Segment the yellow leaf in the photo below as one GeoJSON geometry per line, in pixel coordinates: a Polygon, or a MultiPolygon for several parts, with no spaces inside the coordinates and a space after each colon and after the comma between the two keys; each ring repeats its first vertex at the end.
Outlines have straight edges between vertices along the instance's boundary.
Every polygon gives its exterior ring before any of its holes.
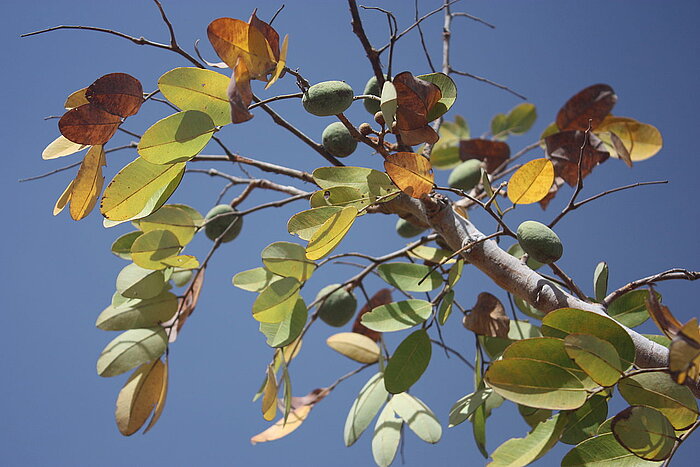
{"type": "Polygon", "coordinates": [[[83,150],[89,146],[72,142],[62,135],[61,135],[48,145],[42,152],[42,159],[47,160],[58,158],[70,155],[83,150]]]}
{"type": "MultiPolygon", "coordinates": [[[[614,132],[620,139],[629,153],[630,157],[632,161],[641,161],[652,157],[663,147],[663,139],[661,134],[658,129],[651,125],[643,123],[627,117],[618,117],[608,116],[603,121],[595,130],[596,135],[608,145],[612,147],[612,142],[608,132],[614,132]]],[[[616,151],[611,151],[612,157],[617,157],[616,151]]]]}
{"type": "Polygon", "coordinates": [[[146,434],[156,423],[162,414],[164,409],[167,396],[168,386],[168,379],[169,371],[167,354],[166,357],[165,363],[163,366],[163,376],[161,380],[161,385],[160,390],[159,397],[156,403],[153,415],[148,425],[145,429],[143,433],[146,434]]]}
{"type": "Polygon", "coordinates": [[[73,184],[75,180],[72,180],[60,196],[56,202],[53,211],[54,216],[58,215],[65,207],[69,202],[71,198],[73,184]]]}
{"type": "Polygon", "coordinates": [[[230,18],[218,18],[210,23],[207,30],[208,37],[214,49],[221,59],[231,68],[234,69],[240,57],[244,62],[254,79],[264,76],[273,68],[275,63],[274,56],[265,36],[256,28],[241,20],[230,18]]]}
{"type": "Polygon", "coordinates": [[[286,436],[296,430],[303,422],[307,417],[312,407],[309,405],[304,405],[290,412],[285,425],[284,419],[279,419],[274,425],[251,438],[251,443],[254,444],[276,440],[286,436]]]}
{"type": "Polygon", "coordinates": [[[687,378],[697,382],[700,372],[700,331],[697,318],[693,318],[684,325],[673,339],[669,348],[669,368],[672,376],[678,384],[683,384],[687,378]]]}
{"type": "Polygon", "coordinates": [[[82,88],[70,94],[64,103],[64,107],[67,111],[85,104],[88,104],[89,102],[87,99],[86,94],[87,88],[82,88]]]}
{"type": "Polygon", "coordinates": [[[345,356],[360,363],[373,363],[379,360],[380,353],[380,349],[374,340],[362,334],[351,332],[344,332],[330,336],[326,342],[328,346],[345,356]]]}
{"type": "Polygon", "coordinates": [[[131,376],[118,395],[115,413],[116,422],[119,430],[124,436],[130,436],[141,428],[153,410],[154,406],[160,401],[165,373],[165,366],[159,358],[154,361],[141,365],[131,376]]]}
{"type": "Polygon", "coordinates": [[[515,172],[508,183],[507,193],[510,200],[515,204],[529,204],[537,202],[544,198],[548,194],[554,180],[554,167],[551,161],[545,158],[540,158],[528,162],[515,172]]]}
{"type": "Polygon", "coordinates": [[[412,197],[418,199],[432,191],[434,184],[434,177],[429,160],[418,154],[407,152],[399,152],[388,156],[384,163],[385,170],[391,179],[403,192],[412,197]]]}
{"type": "Polygon", "coordinates": [[[285,35],[282,46],[279,59],[276,65],[276,68],[274,74],[268,83],[265,87],[266,89],[276,82],[282,73],[286,65],[286,61],[288,45],[288,35],[285,35]]]}
{"type": "Polygon", "coordinates": [[[94,207],[101,192],[104,181],[102,173],[102,166],[106,165],[105,155],[104,150],[102,145],[92,146],[87,153],[82,163],[73,184],[70,205],[70,213],[72,218],[77,221],[82,219],[90,213],[94,207]]]}
{"type": "Polygon", "coordinates": [[[340,211],[334,214],[324,222],[311,238],[306,249],[306,257],[311,260],[317,260],[323,258],[333,250],[342,240],[353,224],[358,214],[357,208],[353,206],[347,206],[340,211]]]}
{"type": "Polygon", "coordinates": [[[189,255],[179,255],[166,258],[161,261],[164,265],[174,267],[181,269],[195,269],[199,268],[199,263],[196,257],[189,255]]]}
{"type": "Polygon", "coordinates": [[[277,402],[277,396],[278,388],[274,369],[272,364],[267,367],[267,377],[265,385],[262,403],[262,408],[263,418],[268,421],[270,421],[276,416],[277,402]]]}

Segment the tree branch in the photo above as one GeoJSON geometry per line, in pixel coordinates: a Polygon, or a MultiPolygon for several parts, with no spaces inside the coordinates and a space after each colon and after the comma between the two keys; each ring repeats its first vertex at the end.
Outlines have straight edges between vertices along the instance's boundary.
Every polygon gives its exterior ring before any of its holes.
{"type": "Polygon", "coordinates": [[[659,282],[669,280],[683,280],[694,281],[700,279],[700,272],[696,271],[691,271],[679,268],[675,268],[657,274],[633,281],[618,289],[606,296],[602,303],[605,308],[618,298],[627,293],[638,288],[653,284],[659,282]]]}

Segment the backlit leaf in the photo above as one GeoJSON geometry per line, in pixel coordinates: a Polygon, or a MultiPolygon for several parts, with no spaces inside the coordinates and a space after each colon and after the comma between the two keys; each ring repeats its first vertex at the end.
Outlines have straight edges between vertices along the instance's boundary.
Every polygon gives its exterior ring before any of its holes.
{"type": "Polygon", "coordinates": [[[342,240],[352,226],[358,214],[358,210],[353,206],[347,206],[332,216],[322,224],[320,228],[313,234],[306,248],[306,257],[311,260],[317,260],[322,258],[329,254],[342,240]]]}
{"type": "Polygon", "coordinates": [[[168,359],[166,355],[163,371],[163,375],[161,379],[160,393],[158,398],[150,421],[143,433],[146,434],[157,422],[162,414],[165,406],[167,396],[168,386],[168,382],[169,370],[168,359]]]}
{"type": "Polygon", "coordinates": [[[636,455],[647,460],[664,460],[670,456],[676,441],[673,427],[662,413],[649,407],[634,406],[627,408],[615,416],[612,421],[612,433],[620,444],[636,455]]]}
{"type": "Polygon", "coordinates": [[[432,106],[429,110],[427,117],[428,122],[435,120],[445,114],[451,108],[455,101],[457,96],[457,88],[453,80],[445,73],[438,72],[415,77],[435,84],[441,90],[441,97],[439,101],[432,106]]]}
{"type": "Polygon", "coordinates": [[[241,289],[256,292],[261,292],[262,290],[273,282],[282,278],[281,276],[276,275],[264,268],[260,267],[238,273],[232,278],[233,285],[241,289]]]}
{"type": "Polygon", "coordinates": [[[312,208],[324,206],[340,206],[342,207],[351,205],[356,207],[358,210],[365,207],[375,201],[367,193],[363,193],[354,187],[344,186],[337,186],[315,192],[310,199],[310,204],[312,208]]]}
{"type": "Polygon", "coordinates": [[[597,128],[603,120],[610,112],[617,101],[617,96],[611,87],[606,84],[597,84],[585,88],[569,99],[559,111],[556,118],[556,124],[560,130],[578,130],[585,131],[588,127],[590,118],[592,128],[597,128]]]}
{"type": "Polygon", "coordinates": [[[380,277],[389,284],[402,290],[409,292],[427,292],[435,289],[440,286],[442,282],[442,278],[437,271],[432,271],[428,266],[412,263],[385,263],[378,266],[377,271],[380,277]]]}
{"type": "Polygon", "coordinates": [[[169,164],[187,161],[194,157],[204,148],[211,138],[216,128],[214,123],[209,115],[199,110],[186,110],[161,119],[146,130],[139,142],[137,150],[143,159],[154,164],[169,164]]]}
{"type": "Polygon", "coordinates": [[[121,123],[121,118],[117,115],[112,114],[91,104],[86,104],[68,111],[63,115],[59,121],[59,130],[64,137],[73,142],[84,145],[101,145],[109,141],[116,131],[121,123]]]}
{"type": "Polygon", "coordinates": [[[88,146],[86,145],[75,143],[69,140],[62,135],[60,135],[43,150],[42,155],[42,159],[47,160],[54,159],[70,155],[83,150],[88,146]]]}
{"type": "Polygon", "coordinates": [[[279,55],[279,58],[276,64],[274,74],[270,78],[267,85],[264,87],[267,89],[276,82],[283,72],[286,66],[286,62],[288,49],[288,35],[285,35],[279,55]]]}
{"type": "MultiPolygon", "coordinates": [[[[481,341],[483,348],[492,360],[497,359],[503,352],[507,348],[515,341],[538,337],[542,336],[539,327],[522,320],[512,320],[507,339],[497,338],[498,337],[479,336],[479,340],[481,341]]],[[[565,355],[563,347],[563,339],[559,342],[561,353],[565,355]]]]}
{"type": "Polygon", "coordinates": [[[310,240],[314,233],[332,216],[343,209],[339,206],[323,206],[300,212],[291,217],[288,222],[287,227],[289,233],[299,236],[303,240],[310,240]]]}
{"type": "Polygon", "coordinates": [[[85,95],[87,88],[83,88],[73,92],[69,95],[64,103],[64,109],[69,110],[80,106],[89,103],[85,95]]]}
{"type": "Polygon", "coordinates": [[[141,428],[152,412],[160,397],[165,376],[165,366],[159,358],[152,363],[147,363],[142,365],[132,374],[119,393],[116,404],[115,416],[118,429],[124,436],[130,436],[141,428]]]}
{"type": "Polygon", "coordinates": [[[382,373],[378,373],[371,377],[363,387],[351,407],[345,422],[344,433],[343,437],[346,446],[350,446],[354,444],[360,436],[369,425],[379,410],[386,401],[388,394],[385,388],[384,379],[382,373]]]}
{"type": "Polygon", "coordinates": [[[167,341],[167,336],[164,329],[159,327],[143,328],[127,330],[112,340],[102,352],[97,362],[97,373],[104,377],[116,376],[144,363],[150,362],[160,357],[165,352],[167,341]]]}
{"type": "Polygon", "coordinates": [[[82,163],[72,186],[69,210],[72,218],[77,221],[82,219],[90,213],[94,207],[100,195],[104,181],[102,173],[102,166],[106,166],[105,154],[102,145],[90,147],[82,163]]]}
{"type": "Polygon", "coordinates": [[[164,195],[176,188],[182,178],[185,168],[185,163],[180,163],[169,165],[159,165],[151,163],[142,158],[137,158],[118,173],[106,188],[101,203],[101,213],[108,219],[118,221],[147,216],[164,204],[167,199],[164,195]]]}
{"type": "Polygon", "coordinates": [[[405,71],[396,75],[392,81],[397,93],[396,125],[395,129],[399,134],[403,143],[409,146],[425,142],[432,144],[438,141],[439,135],[428,124],[430,111],[439,101],[442,97],[440,89],[437,85],[413,76],[410,72],[405,71]]]}
{"type": "Polygon", "coordinates": [[[222,126],[231,123],[230,110],[227,93],[227,89],[230,79],[226,76],[218,72],[192,67],[180,67],[169,71],[159,78],[158,85],[162,94],[172,103],[183,110],[195,110],[203,112],[209,115],[215,125],[222,126]]]}
{"type": "Polygon", "coordinates": [[[596,267],[594,274],[594,278],[593,282],[595,299],[600,302],[604,299],[607,293],[609,271],[607,263],[601,261],[596,267]]]}
{"type": "Polygon", "coordinates": [[[531,161],[522,166],[512,175],[508,183],[507,195],[513,204],[531,204],[539,201],[547,195],[554,180],[554,167],[551,161],[545,158],[539,158],[531,161]]]}
{"type": "Polygon", "coordinates": [[[361,321],[363,325],[372,330],[380,332],[387,332],[408,329],[423,322],[431,316],[432,312],[432,303],[423,300],[411,299],[409,300],[386,304],[377,307],[362,316],[361,321]]]}
{"type": "Polygon", "coordinates": [[[372,199],[381,198],[384,200],[390,199],[387,195],[391,193],[398,193],[399,191],[386,174],[377,170],[361,167],[349,167],[321,167],[314,170],[313,175],[314,180],[321,189],[328,189],[337,186],[347,186],[352,187],[358,190],[362,193],[367,193],[372,199]]]}
{"type": "Polygon", "coordinates": [[[292,277],[302,282],[309,279],[317,267],[313,261],[309,261],[306,257],[304,246],[288,242],[276,242],[267,246],[261,253],[263,263],[268,271],[283,277],[292,277]]]}
{"type": "Polygon", "coordinates": [[[388,467],[393,461],[397,452],[401,437],[401,429],[403,421],[395,416],[394,411],[390,404],[387,404],[380,414],[375,425],[375,429],[372,441],[372,451],[375,462],[379,467],[388,467]]]}
{"type": "Polygon", "coordinates": [[[251,444],[256,444],[276,440],[286,436],[296,430],[303,422],[307,418],[312,406],[304,405],[290,412],[285,423],[284,418],[279,419],[276,423],[269,428],[251,438],[251,444]]]}
{"type": "Polygon", "coordinates": [[[656,462],[646,461],[636,456],[618,443],[611,431],[585,440],[569,451],[564,457],[561,462],[561,467],[648,467],[660,465],[662,462],[656,462]]]}
{"type": "Polygon", "coordinates": [[[308,314],[308,309],[302,298],[299,297],[290,314],[279,323],[271,323],[261,322],[259,328],[262,333],[266,336],[267,345],[274,347],[284,347],[294,342],[301,333],[307,320],[308,314]]]}
{"type": "Polygon", "coordinates": [[[568,130],[553,134],[545,138],[546,150],[553,162],[556,176],[561,178],[568,184],[573,187],[577,186],[578,176],[578,162],[581,158],[581,178],[588,176],[596,166],[606,161],[610,157],[603,142],[594,134],[588,134],[588,139],[585,141],[586,135],[583,131],[568,130]],[[582,145],[584,147],[582,157],[581,152],[582,145]]]}
{"type": "Polygon", "coordinates": [[[418,199],[432,191],[434,184],[434,178],[429,160],[418,154],[407,152],[391,153],[385,160],[384,167],[390,178],[403,192],[412,197],[418,199]]]}
{"type": "Polygon", "coordinates": [[[123,235],[116,240],[112,245],[111,249],[112,253],[121,258],[127,260],[131,260],[131,247],[136,238],[137,238],[144,233],[140,231],[134,231],[123,235]]]}
{"type": "Polygon", "coordinates": [[[117,291],[124,297],[138,299],[147,299],[155,297],[161,293],[165,285],[165,278],[162,271],[158,271],[145,269],[133,263],[131,263],[122,269],[117,277],[116,284],[117,291]]]}
{"type": "Polygon", "coordinates": [[[460,150],[459,148],[460,159],[463,161],[474,159],[485,161],[487,173],[491,173],[497,169],[510,155],[510,148],[506,143],[498,141],[494,141],[483,139],[466,139],[460,141],[460,150]]]}
{"type": "Polygon", "coordinates": [[[391,303],[393,300],[391,290],[385,288],[377,291],[361,309],[358,313],[352,328],[352,331],[369,337],[376,342],[381,338],[381,333],[376,331],[371,330],[364,326],[361,321],[363,316],[379,306],[391,303]]]}
{"type": "Polygon", "coordinates": [[[390,359],[385,371],[384,380],[386,389],[389,393],[398,394],[406,391],[420,378],[427,368],[431,358],[432,344],[426,330],[420,329],[407,336],[399,345],[390,359]]]}
{"type": "Polygon", "coordinates": [[[439,130],[440,139],[433,147],[430,157],[431,165],[436,169],[449,169],[453,168],[461,163],[459,155],[459,143],[460,139],[469,139],[470,135],[469,127],[464,119],[457,115],[454,122],[444,121],[439,130]]]}
{"type": "Polygon", "coordinates": [[[408,255],[414,258],[420,259],[431,263],[452,264],[456,262],[455,258],[447,260],[452,254],[452,252],[447,250],[430,247],[423,245],[419,245],[408,251],[408,255]]]}
{"type": "Polygon", "coordinates": [[[293,310],[297,302],[301,285],[299,281],[294,278],[288,277],[272,283],[262,291],[253,304],[253,317],[258,321],[268,323],[278,323],[284,320],[293,310]]]}
{"type": "Polygon", "coordinates": [[[457,426],[469,418],[489,397],[494,392],[489,388],[479,390],[464,397],[455,402],[449,412],[449,427],[457,426]]]}
{"type": "Polygon", "coordinates": [[[563,431],[566,424],[566,416],[563,414],[558,414],[546,421],[537,425],[534,429],[523,438],[517,438],[509,439],[497,448],[490,456],[494,459],[489,465],[495,467],[518,467],[525,466],[538,459],[548,452],[557,442],[563,431]]]}
{"type": "Polygon", "coordinates": [[[178,305],[177,298],[174,294],[168,291],[162,293],[152,298],[146,299],[127,299],[122,303],[117,306],[113,304],[101,312],[97,319],[96,324],[97,327],[104,330],[125,330],[129,329],[150,327],[155,326],[170,319],[176,313],[178,305]]]}
{"type": "Polygon", "coordinates": [[[433,444],[437,443],[440,439],[442,434],[442,428],[437,418],[427,405],[419,399],[407,393],[395,394],[391,399],[389,404],[397,415],[403,420],[416,435],[424,441],[433,444]]]}
{"type": "Polygon", "coordinates": [[[179,269],[195,269],[199,268],[200,264],[196,257],[189,255],[173,255],[175,256],[170,256],[159,261],[167,267],[171,267],[179,269]]]}
{"type": "MultiPolygon", "coordinates": [[[[663,141],[662,136],[658,129],[651,125],[639,122],[629,118],[607,116],[596,129],[596,134],[607,144],[613,145],[613,142],[610,133],[614,133],[620,140],[629,154],[631,161],[641,161],[653,157],[663,147],[663,141]]],[[[614,152],[610,153],[615,156],[614,152]]]]}
{"type": "Polygon", "coordinates": [[[162,261],[169,257],[177,254],[181,248],[177,238],[171,231],[165,230],[155,230],[145,233],[134,241],[132,245],[131,252],[132,259],[134,263],[146,269],[163,269],[167,267],[162,261]]]}
{"type": "Polygon", "coordinates": [[[452,312],[454,297],[454,290],[449,290],[444,296],[440,304],[438,312],[438,320],[442,326],[444,325],[452,312]]]}
{"type": "Polygon", "coordinates": [[[689,378],[690,380],[697,381],[700,376],[700,330],[698,326],[697,318],[693,318],[685,324],[671,342],[669,349],[669,369],[673,378],[677,383],[682,384],[689,378]]]}
{"type": "Polygon", "coordinates": [[[241,20],[230,18],[218,18],[210,23],[207,29],[207,35],[218,56],[231,68],[234,69],[240,57],[254,78],[264,75],[274,67],[275,59],[273,52],[264,34],[256,28],[241,20]]]}
{"type": "Polygon", "coordinates": [[[193,237],[196,230],[192,217],[182,209],[173,205],[166,205],[156,211],[148,216],[136,221],[138,228],[145,233],[157,230],[166,230],[172,232],[176,237],[181,246],[187,245],[193,237]]]}
{"type": "Polygon", "coordinates": [[[345,332],[332,335],[326,341],[327,345],[341,354],[351,359],[360,363],[373,363],[377,361],[381,352],[379,346],[370,338],[361,334],[350,332],[345,332]]]}
{"type": "Polygon", "coordinates": [[[511,109],[507,116],[507,127],[509,132],[515,134],[523,134],[530,130],[536,119],[537,115],[535,105],[530,103],[521,103],[511,109]]]}
{"type": "Polygon", "coordinates": [[[595,381],[602,386],[606,387],[613,386],[622,376],[627,365],[622,363],[614,346],[609,342],[591,335],[581,334],[571,334],[565,337],[565,349],[570,358],[595,381]]]}
{"type": "Polygon", "coordinates": [[[262,408],[263,418],[268,421],[271,421],[275,417],[277,410],[277,396],[278,388],[275,373],[271,364],[267,368],[267,376],[262,403],[262,408]]]}
{"type": "Polygon", "coordinates": [[[136,114],[139,110],[143,102],[143,91],[141,83],[133,77],[124,73],[110,73],[99,78],[86,89],[85,96],[88,102],[101,109],[112,114],[125,118],[136,114]]]}

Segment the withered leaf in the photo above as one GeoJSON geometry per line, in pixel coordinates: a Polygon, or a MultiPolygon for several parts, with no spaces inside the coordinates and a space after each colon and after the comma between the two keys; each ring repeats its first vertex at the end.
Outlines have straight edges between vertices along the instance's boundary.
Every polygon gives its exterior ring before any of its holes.
{"type": "Polygon", "coordinates": [[[232,123],[241,123],[253,118],[253,114],[249,112],[248,107],[252,101],[253,96],[250,81],[251,77],[247,70],[245,62],[239,61],[234,70],[228,87],[227,92],[231,110],[231,115],[232,123]]]}
{"type": "Polygon", "coordinates": [[[371,311],[375,308],[379,306],[391,303],[393,301],[391,291],[390,289],[384,288],[376,292],[358,313],[351,332],[362,334],[374,340],[375,342],[379,340],[381,336],[381,332],[370,330],[361,323],[361,319],[363,315],[371,311]]]}
{"type": "Polygon", "coordinates": [[[407,145],[413,145],[426,142],[432,144],[438,142],[439,136],[428,124],[427,116],[430,110],[442,97],[442,93],[437,85],[415,77],[409,72],[402,72],[394,77],[393,83],[397,93],[396,130],[401,137],[403,143],[407,145]]]}
{"type": "Polygon", "coordinates": [[[117,115],[108,112],[99,108],[92,104],[85,104],[66,112],[59,121],[59,130],[64,137],[75,143],[87,145],[100,145],[106,143],[116,132],[121,122],[121,118],[117,115]]]}
{"type": "Polygon", "coordinates": [[[391,179],[403,192],[412,197],[418,199],[432,191],[434,184],[434,177],[430,161],[426,158],[419,154],[407,152],[401,152],[390,154],[386,159],[384,163],[385,170],[391,179]]]}
{"type": "Polygon", "coordinates": [[[193,312],[197,304],[201,292],[206,266],[199,271],[187,290],[183,298],[179,299],[178,304],[178,310],[172,319],[161,324],[168,331],[169,339],[169,343],[175,342],[184,323],[193,312]]]}
{"type": "MultiPolygon", "coordinates": [[[[578,181],[578,162],[586,135],[585,131],[567,130],[547,136],[545,140],[547,154],[554,164],[555,174],[563,179],[572,187],[576,186],[578,181]]],[[[610,156],[601,140],[593,134],[588,133],[588,139],[585,144],[581,158],[581,175],[583,179],[590,174],[595,166],[606,161],[610,156]]]]}
{"type": "Polygon", "coordinates": [[[463,322],[464,327],[474,332],[479,335],[494,337],[507,338],[510,326],[509,319],[505,313],[505,309],[501,302],[493,295],[483,291],[479,295],[476,303],[469,314],[464,317],[463,322]]]}
{"type": "Polygon", "coordinates": [[[675,318],[668,308],[660,303],[657,295],[650,286],[650,291],[646,298],[646,305],[650,315],[657,326],[666,336],[672,339],[679,333],[682,327],[681,323],[675,318]]]}
{"type": "Polygon", "coordinates": [[[136,114],[139,110],[143,102],[143,91],[141,83],[135,78],[125,73],[111,73],[101,77],[88,87],[85,93],[86,100],[95,106],[109,113],[125,118],[136,114]]]}
{"type": "Polygon", "coordinates": [[[595,129],[610,112],[614,106],[617,100],[617,96],[611,87],[606,84],[596,84],[582,90],[568,100],[557,114],[556,123],[560,130],[578,130],[585,131],[589,125],[589,119],[591,119],[591,127],[595,129]]]}
{"type": "Polygon", "coordinates": [[[273,28],[267,23],[259,19],[256,15],[257,9],[255,9],[252,13],[248,23],[253,27],[262,33],[270,47],[275,61],[278,61],[280,57],[279,35],[274,28],[273,28]]]}
{"type": "Polygon", "coordinates": [[[303,406],[307,405],[312,406],[320,401],[327,396],[330,392],[328,388],[324,387],[315,389],[308,394],[300,397],[294,396],[291,399],[291,405],[292,409],[296,409],[303,406]]]}
{"type": "Polygon", "coordinates": [[[494,141],[483,139],[468,139],[460,141],[460,159],[464,161],[472,159],[477,159],[485,162],[487,172],[491,173],[497,169],[510,155],[510,148],[506,143],[498,141],[494,141]]]}
{"type": "Polygon", "coordinates": [[[700,329],[698,326],[697,318],[693,318],[681,328],[679,332],[673,339],[669,347],[669,367],[671,375],[678,384],[683,384],[688,378],[696,382],[700,376],[700,329]]]}

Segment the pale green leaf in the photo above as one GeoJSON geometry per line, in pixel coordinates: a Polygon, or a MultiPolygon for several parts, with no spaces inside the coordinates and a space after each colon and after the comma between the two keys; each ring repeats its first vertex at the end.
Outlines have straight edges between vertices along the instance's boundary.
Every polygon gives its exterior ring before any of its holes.
{"type": "Polygon", "coordinates": [[[358,214],[358,210],[353,206],[347,206],[324,222],[318,230],[312,236],[306,248],[306,257],[311,260],[317,260],[323,258],[337,247],[352,226],[358,214]]]}
{"type": "Polygon", "coordinates": [[[345,422],[344,433],[344,441],[346,446],[350,446],[355,443],[360,436],[369,425],[379,410],[386,401],[388,396],[384,383],[383,374],[377,372],[363,387],[351,407],[345,422]]]}
{"type": "Polygon", "coordinates": [[[457,96],[457,88],[453,80],[445,73],[437,72],[439,73],[434,73],[415,76],[418,78],[432,83],[440,88],[441,94],[441,98],[429,111],[427,117],[427,123],[435,120],[445,114],[451,108],[455,101],[457,96]]]}
{"type": "Polygon", "coordinates": [[[375,429],[372,441],[372,451],[374,460],[379,467],[388,467],[394,460],[401,438],[401,429],[403,421],[395,417],[394,411],[389,403],[387,404],[380,414],[375,425],[375,429]]]}
{"type": "Polygon", "coordinates": [[[285,319],[278,323],[273,323],[261,322],[259,328],[262,333],[267,337],[267,344],[271,347],[284,347],[290,344],[301,334],[308,316],[308,309],[302,298],[299,297],[290,314],[285,319]]]}
{"type": "Polygon", "coordinates": [[[305,250],[303,246],[294,243],[286,242],[276,242],[267,246],[261,253],[263,263],[269,272],[285,277],[292,277],[302,282],[309,279],[317,267],[315,263],[306,258],[305,250]]]}
{"type": "Polygon", "coordinates": [[[187,110],[167,117],[157,122],[147,129],[141,138],[137,148],[139,155],[146,160],[154,164],[170,164],[188,161],[199,153],[207,144],[213,135],[216,126],[209,115],[197,110],[187,110]]]}
{"type": "Polygon", "coordinates": [[[612,421],[612,432],[619,443],[627,449],[643,459],[655,461],[664,460],[670,456],[676,441],[674,428],[665,416],[660,412],[649,407],[639,406],[635,406],[627,408],[615,416],[612,421]]]}
{"type": "Polygon", "coordinates": [[[427,292],[435,289],[442,284],[442,276],[436,271],[431,271],[430,267],[424,265],[412,263],[400,263],[384,263],[378,266],[377,271],[380,277],[389,284],[402,290],[409,292],[427,292]]]}
{"type": "Polygon", "coordinates": [[[297,302],[301,283],[295,278],[288,277],[272,283],[263,290],[254,302],[252,311],[254,318],[258,321],[265,323],[278,323],[286,319],[292,312],[297,302]]]}
{"type": "Polygon", "coordinates": [[[449,413],[449,427],[453,427],[462,423],[474,414],[475,411],[483,404],[484,404],[493,392],[489,387],[485,389],[482,389],[463,397],[454,403],[449,413]]]}
{"type": "Polygon", "coordinates": [[[153,213],[135,222],[140,230],[144,232],[149,232],[155,230],[167,230],[172,232],[177,238],[180,245],[184,246],[188,244],[194,236],[196,229],[192,216],[184,210],[174,205],[165,205],[153,213]]]}
{"type": "Polygon", "coordinates": [[[423,300],[412,299],[404,301],[396,302],[376,307],[369,312],[362,315],[361,321],[364,326],[375,331],[384,332],[398,331],[408,329],[421,323],[428,319],[432,313],[432,303],[423,300]]]}
{"type": "Polygon", "coordinates": [[[131,252],[131,256],[134,263],[143,268],[157,270],[164,269],[168,266],[162,261],[180,252],[181,246],[175,234],[168,230],[152,230],[137,238],[132,245],[131,252]]]}
{"type": "Polygon", "coordinates": [[[610,432],[587,439],[580,443],[566,454],[561,462],[561,467],[648,467],[660,465],[662,462],[656,462],[646,461],[636,456],[618,443],[613,434],[610,432]]]}
{"type": "Polygon", "coordinates": [[[117,292],[127,298],[144,299],[148,299],[159,295],[165,286],[166,281],[162,271],[144,269],[135,264],[131,263],[122,269],[117,277],[116,284],[117,292]]]}
{"type": "Polygon", "coordinates": [[[107,377],[119,375],[144,363],[150,362],[161,356],[166,349],[168,337],[164,328],[157,326],[157,327],[133,329],[124,332],[115,338],[105,347],[97,361],[97,372],[100,376],[107,377]]]}
{"type": "Polygon", "coordinates": [[[137,238],[144,233],[140,231],[134,231],[123,235],[116,240],[112,245],[111,249],[112,253],[121,258],[127,260],[131,260],[131,247],[133,243],[137,238]]]}
{"type": "Polygon", "coordinates": [[[254,292],[260,292],[270,284],[282,278],[282,277],[275,274],[262,267],[256,268],[240,272],[235,275],[232,280],[233,285],[241,289],[254,292]]]}
{"type": "Polygon", "coordinates": [[[609,271],[607,263],[601,261],[596,267],[594,274],[594,278],[593,282],[595,299],[600,302],[604,299],[607,293],[609,271]]]}
{"type": "Polygon", "coordinates": [[[326,341],[327,345],[341,354],[351,359],[360,363],[373,363],[378,361],[381,351],[379,347],[374,341],[365,335],[352,332],[344,332],[330,336],[326,341]]]}
{"type": "Polygon", "coordinates": [[[623,364],[614,346],[609,342],[591,335],[581,334],[569,334],[564,340],[566,353],[581,369],[597,383],[605,387],[613,386],[623,375],[623,371],[627,369],[628,364],[623,364]]]}
{"type": "Polygon", "coordinates": [[[97,327],[104,330],[124,330],[136,328],[152,327],[167,321],[175,315],[178,305],[177,297],[169,291],[166,291],[155,297],[147,299],[127,299],[122,297],[121,303],[117,305],[111,305],[101,312],[97,319],[96,324],[97,327]]]}
{"type": "Polygon", "coordinates": [[[429,407],[421,400],[407,393],[394,394],[389,403],[393,410],[408,426],[416,435],[424,441],[433,444],[437,443],[441,439],[442,433],[442,428],[438,419],[429,407]]]}

